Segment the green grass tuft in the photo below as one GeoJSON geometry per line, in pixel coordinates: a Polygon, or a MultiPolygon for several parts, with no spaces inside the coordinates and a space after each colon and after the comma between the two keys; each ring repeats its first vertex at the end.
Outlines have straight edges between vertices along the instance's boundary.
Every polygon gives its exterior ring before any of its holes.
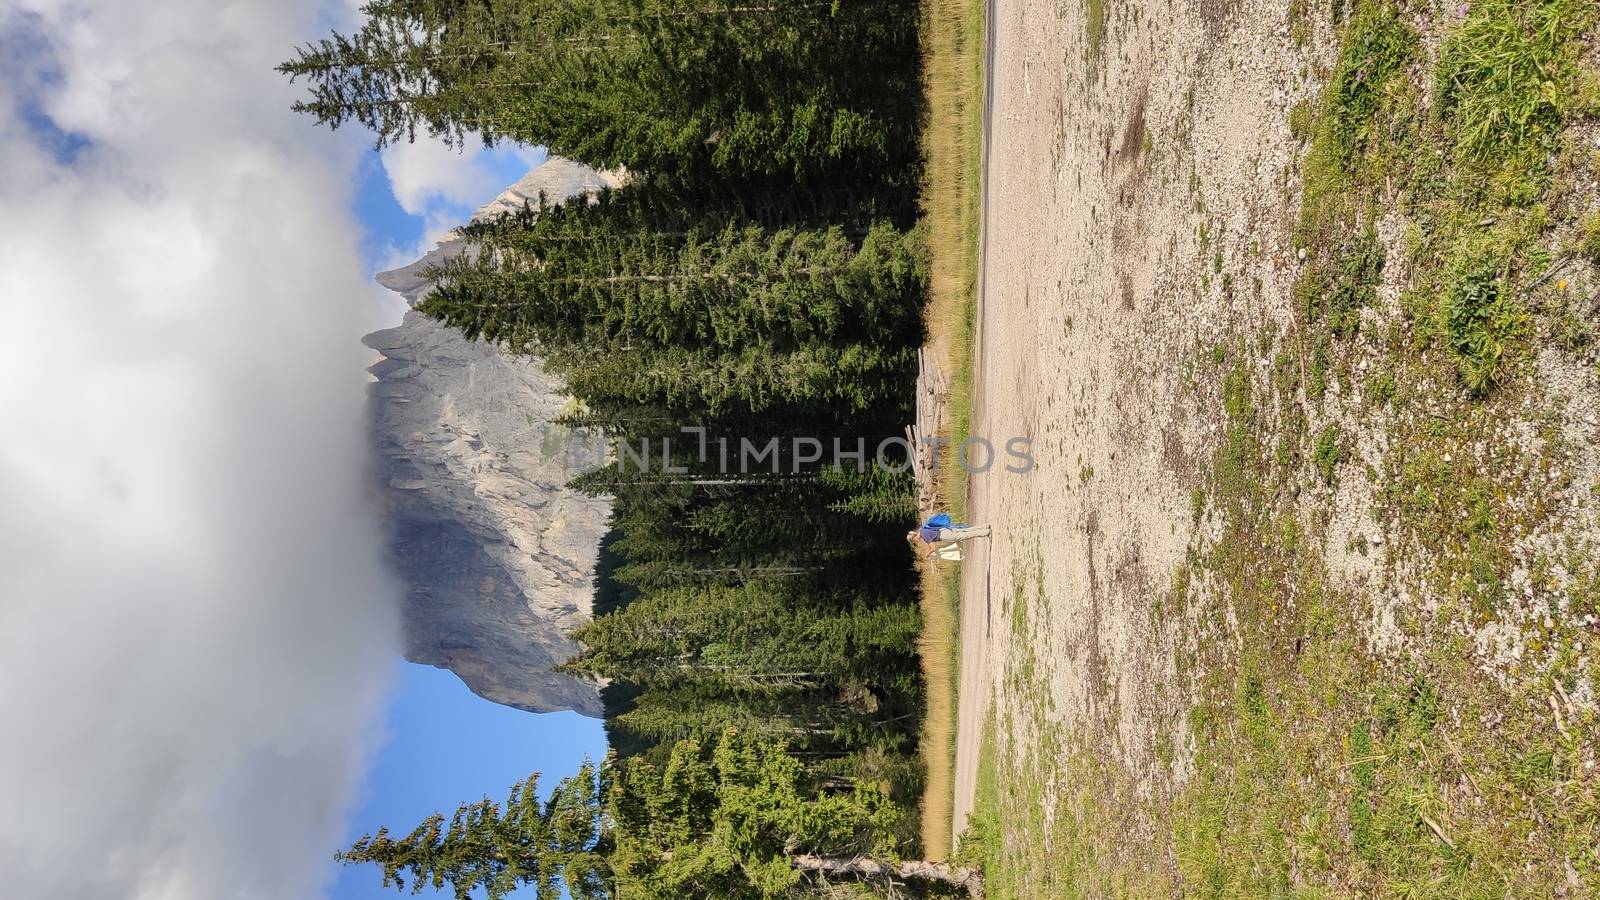
{"type": "Polygon", "coordinates": [[[1477,163],[1493,163],[1521,153],[1550,149],[1577,92],[1572,90],[1580,49],[1577,39],[1584,26],[1583,5],[1575,0],[1477,0],[1469,17],[1443,45],[1435,72],[1435,90],[1439,114],[1452,131],[1456,154],[1477,163]]]}
{"type": "Polygon", "coordinates": [[[1475,393],[1486,393],[1505,377],[1510,361],[1509,345],[1524,333],[1527,318],[1526,311],[1515,298],[1507,278],[1510,261],[1505,247],[1491,236],[1471,235],[1458,246],[1448,270],[1445,287],[1439,299],[1439,326],[1463,384],[1475,393]]]}
{"type": "Polygon", "coordinates": [[[1324,481],[1331,484],[1334,480],[1336,468],[1344,459],[1345,455],[1342,445],[1339,429],[1335,426],[1327,426],[1317,436],[1313,453],[1313,461],[1324,481]]]}
{"type": "Polygon", "coordinates": [[[1584,218],[1580,226],[1580,238],[1579,251],[1587,260],[1600,266],[1600,211],[1594,211],[1584,218]]]}

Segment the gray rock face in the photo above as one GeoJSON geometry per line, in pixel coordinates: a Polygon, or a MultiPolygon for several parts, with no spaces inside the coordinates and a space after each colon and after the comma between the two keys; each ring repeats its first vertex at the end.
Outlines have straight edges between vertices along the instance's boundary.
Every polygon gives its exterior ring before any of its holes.
{"type": "MultiPolygon", "coordinates": [[[[496,702],[536,712],[569,710],[600,717],[601,707],[596,686],[551,671],[578,650],[568,634],[590,618],[594,567],[610,504],[566,489],[567,480],[593,465],[599,451],[594,438],[570,434],[548,423],[568,405],[560,385],[533,360],[505,355],[411,310],[399,326],[368,335],[363,341],[383,356],[371,369],[370,405],[380,487],[388,508],[393,561],[409,588],[405,603],[406,659],[453,670],[477,694],[496,702]]],[[[517,208],[543,191],[552,200],[591,193],[616,179],[568,161],[553,159],[535,169],[477,214],[517,208]]],[[[421,273],[429,266],[466,249],[454,236],[414,264],[376,277],[413,305],[431,287],[421,273]]]]}

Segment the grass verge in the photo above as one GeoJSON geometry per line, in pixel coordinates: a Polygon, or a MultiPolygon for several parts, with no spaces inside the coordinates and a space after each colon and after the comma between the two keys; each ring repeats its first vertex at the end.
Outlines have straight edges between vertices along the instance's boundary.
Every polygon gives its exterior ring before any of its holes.
{"type": "Polygon", "coordinates": [[[1559,353],[1574,390],[1594,391],[1600,222],[1591,187],[1600,180],[1600,105],[1590,37],[1600,13],[1594,0],[1484,0],[1452,10],[1361,0],[1350,5],[1321,103],[1297,109],[1292,128],[1306,139],[1295,320],[1265,329],[1236,325],[1196,369],[1196,403],[1213,406],[1223,429],[1191,506],[1200,534],[1157,609],[1186,631],[1174,654],[1191,714],[1156,735],[1158,761],[1172,780],[1132,776],[1080,734],[1061,734],[1048,690],[1050,661],[1031,654],[1050,612],[1026,566],[1013,573],[1012,654],[998,675],[1004,699],[980,774],[978,806],[961,854],[984,866],[992,897],[1600,897],[1600,715],[1593,700],[1600,554],[1571,514],[1600,497],[1600,484],[1574,480],[1582,456],[1538,367],[1559,353]],[[1335,522],[1341,494],[1372,515],[1335,522]]]}
{"type": "MultiPolygon", "coordinates": [[[[1286,334],[1268,384],[1236,379],[1225,392],[1230,442],[1218,452],[1211,483],[1223,532],[1195,561],[1192,581],[1216,584],[1236,622],[1238,651],[1201,660],[1203,700],[1191,712],[1196,772],[1169,812],[1178,881],[1201,896],[1592,896],[1600,887],[1600,797],[1592,774],[1598,722],[1569,694],[1593,675],[1577,648],[1585,646],[1583,554],[1553,510],[1567,488],[1549,474],[1567,465],[1559,436],[1546,425],[1538,441],[1516,441],[1504,424],[1549,406],[1532,365],[1537,332],[1555,333],[1566,309],[1565,282],[1547,283],[1555,262],[1569,255],[1583,206],[1566,200],[1600,163],[1576,138],[1595,116],[1593,76],[1580,65],[1584,34],[1597,19],[1593,0],[1484,0],[1438,21],[1385,0],[1363,0],[1353,8],[1303,165],[1306,192],[1296,240],[1309,260],[1295,288],[1301,317],[1286,334]],[[1387,581],[1375,598],[1335,577],[1327,564],[1330,511],[1325,503],[1294,505],[1278,499],[1305,490],[1307,466],[1327,485],[1364,474],[1345,464],[1347,439],[1332,423],[1342,420],[1370,447],[1364,472],[1388,551],[1358,533],[1344,550],[1385,560],[1387,581]],[[1375,631],[1369,618],[1385,591],[1426,600],[1394,605],[1392,627],[1375,631]],[[1394,266],[1404,273],[1397,313],[1382,309],[1375,289],[1394,266]],[[1310,356],[1321,383],[1340,385],[1345,407],[1305,382],[1294,358],[1310,356]],[[1482,649],[1489,634],[1515,648],[1500,659],[1482,649]],[[1536,573],[1524,597],[1513,595],[1520,567],[1536,573]],[[1372,633],[1405,649],[1373,654],[1372,633]],[[1431,51],[1420,34],[1445,35],[1431,51]],[[1405,235],[1381,245],[1378,230],[1405,235]]],[[[1221,632],[1225,609],[1210,601],[1195,610],[1221,632]]],[[[1228,356],[1243,359],[1257,336],[1242,336],[1228,356]]]]}
{"type": "MultiPolygon", "coordinates": [[[[967,436],[970,425],[973,382],[972,361],[975,313],[981,171],[984,10],[982,0],[927,0],[924,23],[924,80],[928,119],[923,130],[926,177],[922,198],[931,256],[930,294],[926,314],[929,353],[951,376],[948,437],[956,445],[967,436]]],[[[957,715],[960,579],[955,567],[924,562],[921,581],[924,627],[919,646],[929,696],[921,746],[927,777],[921,816],[924,854],[942,859],[951,845],[957,715]]],[[[937,486],[940,501],[959,521],[965,517],[966,486],[963,472],[951,453],[941,460],[937,486]]]]}

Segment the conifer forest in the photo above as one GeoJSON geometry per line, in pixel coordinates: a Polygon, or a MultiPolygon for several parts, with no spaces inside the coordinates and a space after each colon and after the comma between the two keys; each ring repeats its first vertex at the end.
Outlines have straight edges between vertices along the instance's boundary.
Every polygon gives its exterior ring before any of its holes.
{"type": "Polygon", "coordinates": [[[499,896],[523,884],[546,896],[645,898],[966,895],[963,871],[919,861],[917,806],[923,776],[917,752],[923,695],[915,644],[921,622],[905,533],[916,517],[911,474],[875,466],[874,450],[909,422],[929,265],[919,216],[920,4],[908,0],[372,0],[359,30],[302,46],[280,69],[307,92],[297,108],[328,127],[361,126],[381,144],[418,140],[515,142],[625,176],[593,200],[541,203],[466,227],[473,249],[439,268],[420,310],[508,353],[531,354],[563,379],[575,402],[564,426],[601,430],[619,449],[648,448],[579,478],[577,488],[614,498],[612,530],[602,545],[595,613],[565,671],[602,681],[612,755],[540,799],[531,780],[501,803],[485,801],[424,822],[406,836],[381,832],[343,852],[345,862],[373,862],[405,889],[418,882],[499,896]],[[777,451],[741,467],[743,437],[777,451]],[[833,443],[864,455],[834,466],[833,443]],[[830,452],[795,452],[802,436],[830,452]]]}

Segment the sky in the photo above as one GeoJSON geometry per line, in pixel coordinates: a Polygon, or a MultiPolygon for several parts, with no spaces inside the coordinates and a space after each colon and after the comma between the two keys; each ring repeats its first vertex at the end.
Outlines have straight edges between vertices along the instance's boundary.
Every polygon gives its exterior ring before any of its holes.
{"type": "MultiPolygon", "coordinates": [[[[353,816],[345,844],[386,824],[394,831],[406,831],[431,812],[450,813],[460,803],[484,798],[503,799],[510,787],[533,772],[542,772],[541,792],[575,771],[585,758],[599,762],[606,750],[601,722],[570,712],[534,715],[492,703],[472,695],[452,673],[424,666],[399,664],[399,685],[387,717],[388,738],[369,774],[364,800],[353,816]]],[[[370,867],[339,867],[330,896],[334,900],[377,900],[399,896],[392,889],[382,890],[379,869],[370,867]]]]}
{"type": "Polygon", "coordinates": [[[504,790],[513,779],[594,752],[598,725],[487,708],[449,675],[398,665],[397,585],[384,566],[380,528],[364,484],[369,465],[363,410],[368,354],[358,337],[394,319],[393,299],[370,281],[374,268],[403,261],[538,157],[522,150],[466,159],[423,144],[374,155],[364,135],[322,130],[287,110],[298,91],[271,70],[293,46],[350,17],[349,3],[299,0],[0,0],[0,418],[0,798],[0,866],[7,895],[65,900],[238,900],[365,896],[329,864],[330,853],[361,830],[504,790]]]}
{"type": "MultiPolygon", "coordinates": [[[[461,803],[488,797],[501,800],[512,785],[534,772],[545,773],[540,785],[546,789],[588,760],[599,761],[607,750],[601,721],[569,712],[535,715],[486,701],[471,693],[454,674],[431,667],[401,663],[396,668],[396,688],[388,706],[383,743],[368,772],[359,805],[351,817],[343,845],[386,824],[394,831],[406,830],[432,812],[448,813],[461,803]]],[[[352,209],[362,230],[360,250],[365,266],[374,272],[413,262],[442,235],[546,158],[542,148],[473,149],[463,154],[427,144],[365,153],[357,165],[352,209]]],[[[337,867],[329,900],[375,900],[399,895],[383,888],[377,867],[337,867]]]]}

